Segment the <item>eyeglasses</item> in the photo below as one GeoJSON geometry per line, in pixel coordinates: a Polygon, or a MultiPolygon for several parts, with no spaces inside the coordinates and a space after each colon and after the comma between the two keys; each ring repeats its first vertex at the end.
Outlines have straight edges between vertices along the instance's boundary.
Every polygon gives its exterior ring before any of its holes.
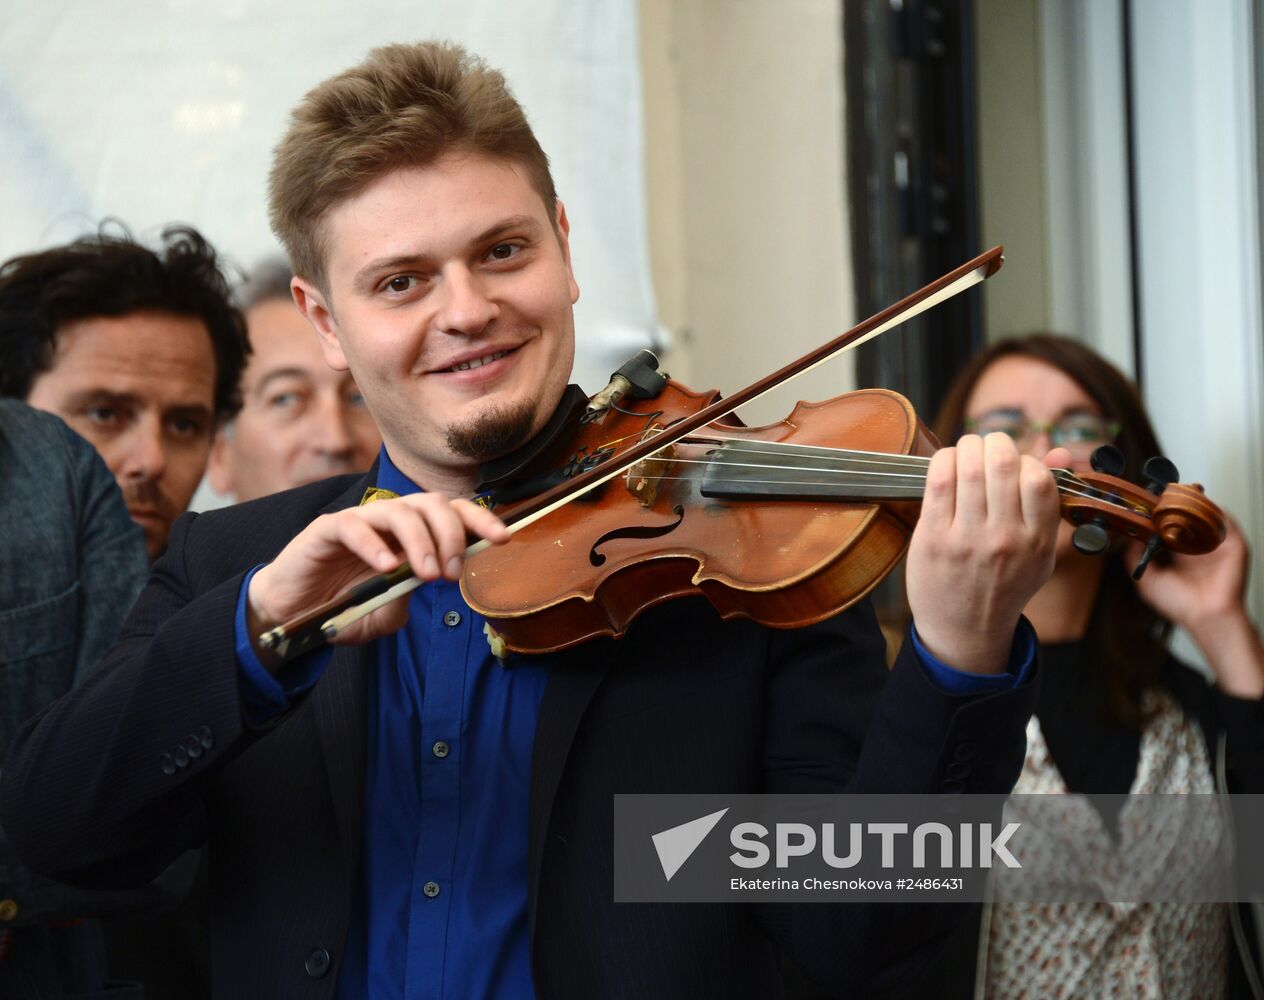
{"type": "Polygon", "coordinates": [[[1070,414],[1054,422],[1042,423],[1027,420],[1020,410],[998,410],[963,421],[966,432],[984,435],[996,432],[1008,434],[1020,446],[1028,445],[1039,434],[1048,434],[1052,447],[1065,447],[1078,457],[1088,457],[1097,446],[1114,441],[1120,430],[1120,423],[1088,413],[1070,414]]]}

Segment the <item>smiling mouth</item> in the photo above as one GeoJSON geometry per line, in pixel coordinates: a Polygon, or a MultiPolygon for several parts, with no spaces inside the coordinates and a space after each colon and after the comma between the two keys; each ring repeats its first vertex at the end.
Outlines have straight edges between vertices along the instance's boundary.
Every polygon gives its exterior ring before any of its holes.
{"type": "Polygon", "coordinates": [[[480,367],[489,364],[506,356],[510,351],[506,350],[493,353],[483,357],[461,362],[443,370],[449,372],[457,372],[464,371],[480,367]]]}

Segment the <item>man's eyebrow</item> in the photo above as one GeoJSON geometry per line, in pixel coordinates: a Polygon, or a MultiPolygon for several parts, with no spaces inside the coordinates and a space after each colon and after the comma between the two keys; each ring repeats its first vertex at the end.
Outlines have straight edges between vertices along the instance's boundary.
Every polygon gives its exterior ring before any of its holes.
{"type": "Polygon", "coordinates": [[[164,409],[165,416],[175,416],[202,420],[212,418],[213,412],[211,408],[201,403],[192,403],[188,404],[177,404],[164,409]]]}
{"type": "Polygon", "coordinates": [[[268,371],[249,391],[252,394],[263,390],[272,382],[279,379],[294,378],[310,382],[310,375],[306,370],[293,366],[268,371]]]}
{"type": "MultiPolygon", "coordinates": [[[[384,272],[416,266],[427,261],[425,253],[406,253],[376,259],[371,261],[356,272],[352,286],[358,291],[367,291],[374,276],[384,272]]],[[[501,220],[471,239],[470,245],[475,246],[485,243],[516,230],[527,230],[530,236],[535,237],[539,229],[539,221],[531,215],[518,215],[501,220]]]]}
{"type": "Polygon", "coordinates": [[[353,278],[353,288],[360,292],[366,292],[370,290],[376,275],[385,272],[414,267],[425,261],[425,256],[421,254],[403,254],[390,257],[382,258],[372,261],[360,269],[353,278]]]}
{"type": "Polygon", "coordinates": [[[530,231],[530,235],[534,235],[538,229],[538,221],[535,217],[528,215],[521,215],[508,218],[497,223],[474,238],[473,244],[479,244],[487,242],[516,229],[525,229],[530,231]]]}
{"type": "Polygon", "coordinates": [[[140,398],[133,393],[113,391],[102,387],[92,387],[73,392],[69,397],[68,402],[70,406],[75,407],[107,403],[112,404],[135,405],[141,402],[140,398]]]}

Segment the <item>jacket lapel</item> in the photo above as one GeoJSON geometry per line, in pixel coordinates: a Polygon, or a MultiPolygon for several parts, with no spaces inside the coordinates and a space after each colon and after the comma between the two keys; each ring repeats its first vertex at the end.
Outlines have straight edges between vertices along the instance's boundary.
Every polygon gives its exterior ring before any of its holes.
{"type": "MultiPolygon", "coordinates": [[[[336,646],[328,667],[311,694],[314,717],[319,735],[343,853],[343,867],[348,889],[353,892],[358,874],[362,836],[366,746],[366,671],[372,667],[372,644],[355,646],[336,646]]],[[[366,489],[376,482],[378,464],[376,460],[368,474],[357,480],[342,494],[316,512],[321,515],[358,504],[366,489]]]]}
{"type": "Polygon", "coordinates": [[[366,671],[372,667],[372,644],[361,646],[343,646],[336,649],[329,666],[312,693],[313,707],[343,851],[343,869],[349,887],[353,892],[358,871],[362,836],[366,743],[365,685],[366,671]]]}
{"type": "Polygon", "coordinates": [[[604,678],[614,652],[608,648],[596,654],[594,648],[611,643],[599,640],[556,655],[540,707],[533,751],[530,797],[528,853],[528,915],[530,939],[534,942],[541,870],[548,828],[557,791],[576,731],[591,699],[604,678]]]}

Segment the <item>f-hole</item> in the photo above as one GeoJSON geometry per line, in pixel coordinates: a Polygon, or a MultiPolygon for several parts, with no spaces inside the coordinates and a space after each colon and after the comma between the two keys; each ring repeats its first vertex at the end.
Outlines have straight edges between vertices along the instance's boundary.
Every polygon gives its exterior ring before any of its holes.
{"type": "Polygon", "coordinates": [[[673,531],[683,522],[684,512],[683,506],[678,504],[673,509],[673,513],[677,515],[676,520],[667,524],[653,527],[646,526],[618,528],[606,533],[597,539],[591,547],[589,557],[591,565],[598,568],[605,563],[607,556],[597,550],[605,543],[616,539],[633,538],[645,539],[661,537],[673,531]]]}

